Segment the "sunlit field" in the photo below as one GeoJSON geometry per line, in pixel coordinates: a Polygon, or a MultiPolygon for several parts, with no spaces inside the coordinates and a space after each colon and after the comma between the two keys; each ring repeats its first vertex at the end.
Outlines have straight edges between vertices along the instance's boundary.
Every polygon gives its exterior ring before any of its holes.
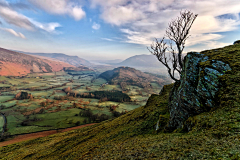
{"type": "Polygon", "coordinates": [[[69,87],[75,92],[80,93],[87,93],[97,91],[123,91],[119,85],[109,85],[106,80],[101,78],[93,79],[92,72],[81,72],[70,75],[65,72],[57,72],[55,73],[34,73],[24,77],[0,77],[0,81],[5,83],[0,85],[5,88],[1,88],[0,104],[2,108],[1,112],[6,114],[8,122],[8,132],[12,135],[35,132],[44,130],[48,130],[60,128],[66,128],[93,122],[90,118],[79,114],[82,110],[90,110],[94,114],[99,116],[103,115],[107,115],[108,119],[114,118],[117,114],[123,114],[146,104],[146,102],[150,94],[159,92],[161,88],[158,84],[152,83],[153,89],[148,92],[137,86],[127,85],[128,91],[125,93],[131,97],[131,102],[100,101],[99,99],[91,98],[82,98],[69,96],[62,90],[69,87]],[[22,91],[27,92],[33,96],[33,99],[16,100],[15,95],[22,91]]]}

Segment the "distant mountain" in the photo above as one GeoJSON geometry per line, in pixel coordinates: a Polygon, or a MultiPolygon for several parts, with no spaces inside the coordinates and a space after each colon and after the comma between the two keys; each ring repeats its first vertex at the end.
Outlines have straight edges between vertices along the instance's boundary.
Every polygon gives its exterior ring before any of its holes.
{"type": "Polygon", "coordinates": [[[147,87],[151,86],[150,82],[155,82],[159,84],[160,85],[164,85],[170,83],[170,79],[164,76],[156,75],[148,73],[141,72],[140,70],[137,70],[133,68],[127,67],[119,67],[112,70],[107,71],[99,75],[99,79],[100,78],[106,79],[110,84],[118,84],[122,85],[124,82],[124,85],[136,85],[143,88],[147,88],[147,87]]]}
{"type": "Polygon", "coordinates": [[[120,66],[139,67],[152,67],[163,68],[164,66],[157,60],[156,56],[152,55],[136,55],[134,56],[133,56],[119,63],[114,64],[120,66]]]}
{"type": "Polygon", "coordinates": [[[115,59],[113,60],[94,60],[91,62],[95,63],[98,62],[96,63],[105,64],[112,64],[119,63],[123,61],[122,59],[115,59]]]}
{"type": "Polygon", "coordinates": [[[84,59],[80,58],[77,56],[72,56],[61,53],[36,53],[20,52],[23,53],[35,56],[39,56],[51,58],[56,59],[60,61],[62,61],[77,67],[82,66],[91,66],[92,64],[88,61],[84,59]]]}
{"type": "Polygon", "coordinates": [[[74,66],[67,63],[39,58],[21,53],[16,52],[1,48],[0,49],[0,75],[3,76],[18,76],[27,75],[28,73],[41,72],[54,72],[62,70],[65,67],[74,67],[74,66]]]}

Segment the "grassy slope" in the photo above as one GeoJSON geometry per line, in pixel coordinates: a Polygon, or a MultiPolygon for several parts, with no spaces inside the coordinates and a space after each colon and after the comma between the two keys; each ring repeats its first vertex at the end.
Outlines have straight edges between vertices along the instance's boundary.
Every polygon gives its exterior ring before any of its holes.
{"type": "MultiPolygon", "coordinates": [[[[219,106],[211,111],[189,118],[187,123],[192,123],[194,127],[189,133],[180,133],[179,129],[172,133],[156,133],[154,129],[160,114],[164,119],[168,118],[167,104],[168,94],[172,85],[165,86],[166,90],[162,95],[152,95],[149,99],[147,105],[136,109],[120,117],[113,120],[109,120],[95,125],[77,130],[19,143],[0,148],[0,159],[20,159],[24,158],[29,159],[104,159],[187,159],[239,159],[240,157],[240,104],[239,96],[240,86],[239,82],[240,78],[240,45],[236,45],[226,47],[221,49],[202,52],[212,59],[218,59],[223,61],[229,63],[233,70],[220,78],[223,85],[218,94],[219,106]]],[[[200,65],[209,65],[208,61],[200,65]]]]}

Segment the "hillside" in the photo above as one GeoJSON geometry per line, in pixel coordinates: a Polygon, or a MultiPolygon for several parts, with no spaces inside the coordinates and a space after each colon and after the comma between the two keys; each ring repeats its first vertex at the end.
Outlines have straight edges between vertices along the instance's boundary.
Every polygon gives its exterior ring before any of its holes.
{"type": "Polygon", "coordinates": [[[215,106],[209,110],[190,117],[185,121],[192,126],[190,130],[178,129],[168,133],[165,129],[169,121],[170,113],[168,106],[167,107],[169,94],[174,84],[164,86],[160,95],[152,95],[145,106],[140,107],[112,120],[105,121],[95,125],[81,129],[53,135],[46,137],[19,143],[0,148],[0,158],[3,159],[210,159],[240,159],[240,111],[240,100],[239,96],[240,86],[240,45],[238,44],[222,48],[201,52],[201,53],[209,58],[206,62],[201,62],[200,66],[209,66],[213,64],[209,63],[214,60],[222,61],[229,64],[231,71],[227,71],[224,75],[217,77],[219,78],[220,86],[215,99],[215,106]],[[157,123],[160,128],[156,131],[157,123]]]}
{"type": "Polygon", "coordinates": [[[71,65],[66,63],[57,61],[49,60],[38,58],[28,55],[0,48],[0,75],[3,76],[18,76],[27,75],[28,73],[41,72],[54,72],[62,70],[65,67],[75,67],[71,65]]]}
{"type": "Polygon", "coordinates": [[[151,86],[151,82],[156,82],[160,85],[162,85],[170,83],[170,79],[164,76],[157,76],[153,74],[147,73],[142,72],[133,68],[127,67],[119,67],[112,70],[107,71],[99,75],[99,77],[105,79],[111,84],[122,84],[124,83],[126,85],[136,85],[143,88],[147,88],[147,87],[151,86]]]}
{"type": "Polygon", "coordinates": [[[61,53],[25,53],[27,54],[35,56],[41,56],[46,57],[53,58],[58,60],[72,65],[77,67],[82,66],[91,66],[92,64],[88,61],[84,59],[80,58],[77,56],[72,56],[61,53]]]}
{"type": "Polygon", "coordinates": [[[130,57],[123,61],[119,63],[113,64],[119,66],[138,67],[151,67],[164,68],[164,67],[157,59],[154,55],[136,55],[131,57],[130,57]]]}

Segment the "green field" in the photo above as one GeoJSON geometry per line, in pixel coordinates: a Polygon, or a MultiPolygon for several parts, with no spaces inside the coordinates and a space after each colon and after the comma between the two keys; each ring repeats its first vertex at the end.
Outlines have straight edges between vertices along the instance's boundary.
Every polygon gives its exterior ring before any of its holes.
{"type": "Polygon", "coordinates": [[[14,96],[6,96],[2,95],[4,96],[0,96],[0,102],[4,102],[10,100],[14,98],[14,96]]]}
{"type": "Polygon", "coordinates": [[[117,106],[114,111],[121,113],[130,111],[146,104],[146,102],[149,97],[149,93],[154,91],[158,93],[162,87],[154,83],[152,84],[154,87],[152,91],[146,92],[142,88],[135,86],[128,86],[127,94],[132,98],[132,102],[121,102],[123,103],[109,101],[99,102],[99,99],[95,99],[70,97],[62,90],[68,87],[72,88],[73,91],[79,93],[84,93],[98,91],[109,91],[116,90],[121,91],[120,85],[111,85],[107,84],[107,81],[101,78],[93,79],[92,72],[78,72],[82,75],[70,75],[63,72],[58,72],[54,73],[36,73],[30,74],[25,77],[0,77],[0,81],[4,81],[4,84],[0,84],[0,87],[10,87],[9,89],[0,91],[1,92],[0,101],[0,105],[5,107],[0,111],[7,115],[8,125],[8,131],[11,135],[34,132],[51,129],[72,127],[78,125],[89,123],[90,121],[86,122],[87,117],[82,117],[78,115],[81,110],[90,110],[94,114],[100,115],[104,114],[112,118],[114,117],[113,111],[109,110],[113,106],[117,106]],[[33,95],[33,99],[17,100],[14,99],[16,94],[21,91],[27,92],[33,95]]]}

